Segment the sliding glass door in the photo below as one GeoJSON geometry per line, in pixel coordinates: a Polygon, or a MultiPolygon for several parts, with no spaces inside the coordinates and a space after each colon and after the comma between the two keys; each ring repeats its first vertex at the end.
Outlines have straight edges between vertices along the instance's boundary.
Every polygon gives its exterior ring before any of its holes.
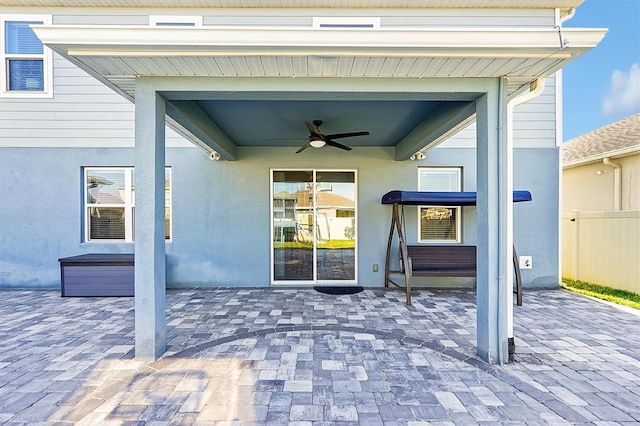
{"type": "Polygon", "coordinates": [[[271,220],[272,224],[272,283],[337,283],[355,281],[356,277],[356,176],[356,171],[310,170],[272,170],[271,220]]]}

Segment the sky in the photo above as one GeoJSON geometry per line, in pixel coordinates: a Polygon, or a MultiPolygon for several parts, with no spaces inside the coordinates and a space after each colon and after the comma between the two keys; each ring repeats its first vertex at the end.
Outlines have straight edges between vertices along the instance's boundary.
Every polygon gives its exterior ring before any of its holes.
{"type": "Polygon", "coordinates": [[[583,55],[563,68],[562,78],[563,86],[563,140],[566,141],[627,117],[640,111],[640,0],[585,0],[577,9],[574,17],[563,24],[564,28],[609,28],[608,33],[597,47],[583,55]]]}

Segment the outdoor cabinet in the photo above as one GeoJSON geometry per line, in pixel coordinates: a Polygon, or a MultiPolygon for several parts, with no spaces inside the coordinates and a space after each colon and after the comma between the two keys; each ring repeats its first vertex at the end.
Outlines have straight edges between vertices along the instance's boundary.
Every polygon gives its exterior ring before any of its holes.
{"type": "Polygon", "coordinates": [[[134,254],[85,254],[77,256],[63,258],[59,259],[61,274],[61,296],[65,297],[80,296],[134,296],[134,254]]]}

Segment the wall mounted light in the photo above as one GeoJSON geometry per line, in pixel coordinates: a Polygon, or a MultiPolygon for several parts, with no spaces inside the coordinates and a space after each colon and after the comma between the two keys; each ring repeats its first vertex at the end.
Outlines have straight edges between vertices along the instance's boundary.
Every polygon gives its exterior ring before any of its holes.
{"type": "Polygon", "coordinates": [[[220,160],[221,157],[220,154],[215,151],[211,151],[209,157],[209,159],[213,161],[217,161],[220,160]]]}

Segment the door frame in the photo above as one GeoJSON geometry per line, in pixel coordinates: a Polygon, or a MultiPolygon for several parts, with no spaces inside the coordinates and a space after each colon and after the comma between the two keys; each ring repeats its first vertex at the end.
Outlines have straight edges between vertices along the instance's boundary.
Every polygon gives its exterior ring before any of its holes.
{"type": "MultiPolygon", "coordinates": [[[[358,174],[357,169],[330,168],[312,167],[295,167],[293,168],[270,168],[269,178],[269,212],[270,224],[269,228],[270,266],[270,285],[282,286],[297,285],[305,285],[311,286],[319,284],[340,285],[352,285],[358,282],[358,241],[359,237],[358,224],[358,174]],[[355,217],[354,231],[355,235],[354,260],[354,280],[319,280],[317,276],[317,258],[316,231],[313,232],[313,278],[310,280],[275,280],[274,235],[274,210],[273,206],[274,192],[274,172],[279,171],[308,171],[312,172],[312,182],[315,186],[317,172],[346,172],[353,173],[354,177],[354,199],[355,217]]],[[[313,207],[314,225],[316,222],[316,195],[314,190],[314,200],[313,207]]]]}

